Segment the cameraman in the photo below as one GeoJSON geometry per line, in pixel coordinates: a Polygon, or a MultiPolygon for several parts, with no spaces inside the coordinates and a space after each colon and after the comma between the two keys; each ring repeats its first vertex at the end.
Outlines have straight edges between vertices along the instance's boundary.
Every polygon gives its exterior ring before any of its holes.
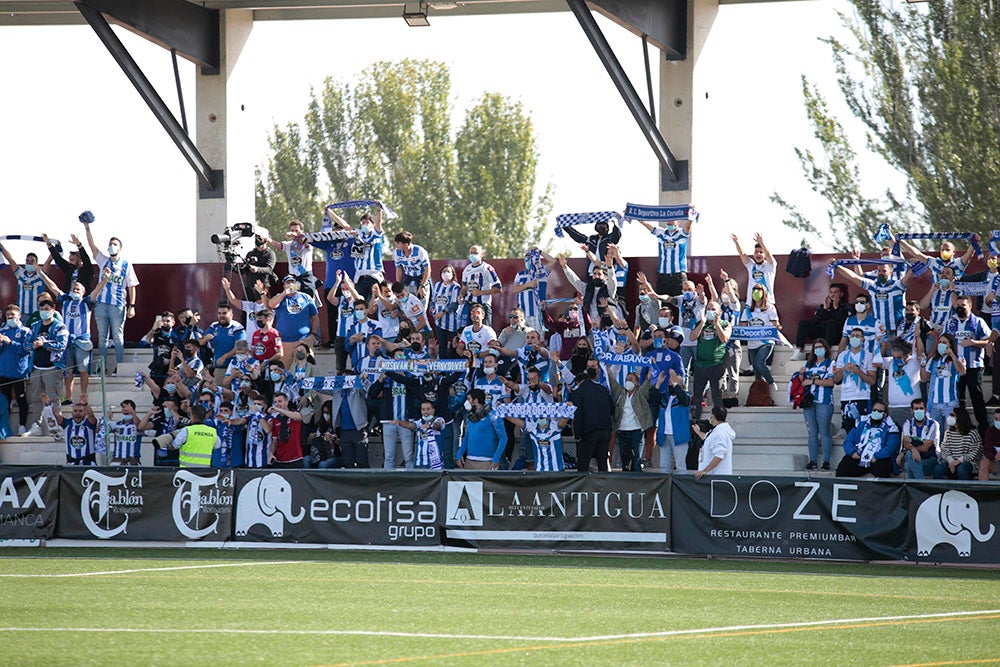
{"type": "Polygon", "coordinates": [[[277,281],[274,271],[276,260],[275,252],[267,244],[267,240],[258,233],[255,237],[255,246],[253,250],[249,251],[241,264],[236,263],[230,260],[230,267],[242,275],[245,293],[249,301],[257,301],[262,295],[255,288],[255,284],[258,279],[263,281],[265,289],[269,290],[272,285],[277,281]]]}

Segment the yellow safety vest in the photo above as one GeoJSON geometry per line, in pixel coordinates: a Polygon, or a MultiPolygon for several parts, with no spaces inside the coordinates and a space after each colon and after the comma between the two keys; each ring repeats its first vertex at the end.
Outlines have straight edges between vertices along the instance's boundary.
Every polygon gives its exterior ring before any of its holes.
{"type": "Polygon", "coordinates": [[[215,429],[204,424],[194,424],[187,427],[187,436],[179,451],[179,462],[181,467],[211,467],[212,454],[217,437],[215,429]]]}

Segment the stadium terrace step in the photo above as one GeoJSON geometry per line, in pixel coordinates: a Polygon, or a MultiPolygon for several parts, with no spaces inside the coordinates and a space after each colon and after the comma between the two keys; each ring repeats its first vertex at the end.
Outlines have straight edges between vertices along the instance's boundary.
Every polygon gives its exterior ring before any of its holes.
{"type": "Polygon", "coordinates": [[[4,440],[0,440],[0,464],[9,465],[58,465],[65,462],[65,445],[61,442],[56,442],[53,438],[45,436],[29,436],[21,437],[15,436],[4,440]]]}

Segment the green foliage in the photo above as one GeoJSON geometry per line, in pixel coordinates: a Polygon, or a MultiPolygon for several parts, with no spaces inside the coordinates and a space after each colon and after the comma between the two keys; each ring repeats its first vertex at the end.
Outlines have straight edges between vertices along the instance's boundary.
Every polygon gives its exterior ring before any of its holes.
{"type": "Polygon", "coordinates": [[[926,7],[887,0],[851,0],[853,15],[840,14],[852,43],[829,39],[840,92],[849,111],[864,127],[868,149],[901,174],[905,182],[903,197],[889,190],[877,198],[865,197],[858,158],[841,124],[831,115],[825,101],[807,81],[803,83],[805,108],[821,150],[820,156],[804,148],[796,150],[809,185],[830,204],[824,231],[803,216],[796,207],[776,193],[772,197],[790,216],[784,222],[792,228],[825,237],[828,228],[831,246],[841,251],[853,247],[872,249],[871,235],[879,222],[889,222],[896,231],[973,231],[985,236],[994,226],[1000,207],[1000,189],[995,187],[1000,171],[1000,9],[983,0],[932,0],[926,7]]]}
{"type": "Polygon", "coordinates": [[[309,213],[299,217],[310,227],[317,226],[325,202],[366,197],[385,201],[402,216],[386,232],[409,231],[438,257],[463,257],[472,243],[485,245],[490,256],[517,256],[540,238],[542,223],[551,211],[551,183],[543,196],[534,202],[537,158],[533,124],[522,106],[497,93],[487,93],[470,108],[456,137],[452,133],[451,83],[448,68],[442,63],[406,59],[399,62],[378,62],[366,68],[353,85],[327,78],[319,91],[313,90],[304,121],[306,140],[286,148],[288,135],[298,139],[298,126],[290,123],[286,131],[276,127],[269,141],[273,154],[265,171],[257,170],[257,207],[259,220],[280,219],[287,210],[308,209],[309,213]],[[302,178],[302,169],[313,170],[305,182],[317,184],[315,192],[303,188],[294,207],[278,194],[285,180],[302,178]]]}
{"type": "Polygon", "coordinates": [[[289,219],[309,220],[320,205],[317,175],[318,160],[315,149],[307,142],[303,143],[299,126],[290,123],[284,130],[276,126],[268,139],[269,146],[272,152],[266,173],[262,173],[259,167],[255,170],[256,176],[255,190],[257,223],[271,231],[273,238],[284,238],[289,219]]]}

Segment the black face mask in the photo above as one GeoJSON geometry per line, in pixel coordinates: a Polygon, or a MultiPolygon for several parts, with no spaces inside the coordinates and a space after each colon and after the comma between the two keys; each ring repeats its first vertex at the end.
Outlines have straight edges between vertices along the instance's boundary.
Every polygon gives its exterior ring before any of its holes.
{"type": "Polygon", "coordinates": [[[400,328],[398,334],[400,338],[403,338],[407,337],[410,335],[411,331],[410,329],[406,329],[400,328]]]}
{"type": "Polygon", "coordinates": [[[968,309],[964,307],[956,307],[955,311],[957,316],[960,318],[964,318],[968,316],[968,309]]]}
{"type": "Polygon", "coordinates": [[[602,316],[600,325],[602,329],[605,329],[611,327],[613,323],[611,318],[608,316],[602,316]]]}
{"type": "Polygon", "coordinates": [[[597,378],[598,374],[598,369],[590,367],[586,368],[586,372],[589,378],[593,380],[597,378]]]}
{"type": "Polygon", "coordinates": [[[423,347],[421,343],[416,341],[411,343],[410,348],[413,352],[418,353],[422,351],[423,347]]]}
{"type": "Polygon", "coordinates": [[[907,322],[912,322],[916,319],[916,315],[912,313],[905,313],[905,318],[907,322]]]}

